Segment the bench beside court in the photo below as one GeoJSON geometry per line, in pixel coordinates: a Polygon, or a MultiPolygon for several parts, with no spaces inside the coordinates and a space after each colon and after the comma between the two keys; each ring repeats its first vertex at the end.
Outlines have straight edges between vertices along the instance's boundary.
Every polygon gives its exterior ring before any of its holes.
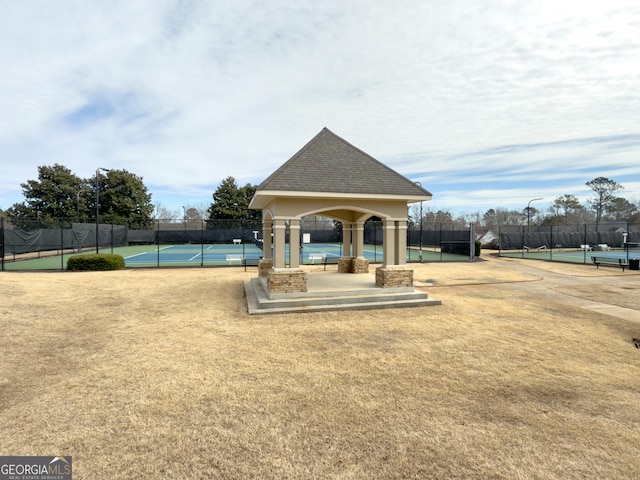
{"type": "Polygon", "coordinates": [[[623,273],[625,269],[629,267],[629,264],[627,260],[620,258],[613,258],[592,256],[592,262],[598,269],[600,265],[606,266],[610,266],[622,268],[623,273]]]}

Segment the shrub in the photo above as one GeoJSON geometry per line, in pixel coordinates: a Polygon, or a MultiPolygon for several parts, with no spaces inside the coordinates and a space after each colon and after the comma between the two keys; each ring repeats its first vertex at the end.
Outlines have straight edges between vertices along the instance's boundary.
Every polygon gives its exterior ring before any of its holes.
{"type": "Polygon", "coordinates": [[[70,257],[67,261],[67,269],[71,271],[100,271],[124,269],[125,267],[125,263],[124,259],[121,255],[113,254],[83,254],[70,257]]]}
{"type": "Polygon", "coordinates": [[[478,257],[481,255],[481,251],[482,245],[480,241],[475,241],[475,256],[478,257]]]}

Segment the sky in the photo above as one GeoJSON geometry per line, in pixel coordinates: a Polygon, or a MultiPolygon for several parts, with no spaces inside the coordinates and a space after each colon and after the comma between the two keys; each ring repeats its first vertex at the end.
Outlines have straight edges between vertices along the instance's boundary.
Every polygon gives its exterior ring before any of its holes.
{"type": "Polygon", "coordinates": [[[376,0],[110,0],[0,0],[0,191],[0,209],[25,200],[20,184],[38,177],[37,166],[61,164],[83,179],[95,176],[96,168],[123,169],[142,177],[154,204],[182,215],[182,207],[209,205],[221,180],[232,175],[240,185],[260,183],[325,127],[370,155],[429,190],[434,198],[424,208],[459,213],[484,212],[491,208],[524,209],[528,204],[543,211],[562,195],[574,195],[584,204],[594,193],[584,184],[602,175],[625,186],[617,195],[640,202],[640,3],[636,0],[376,0]]]}

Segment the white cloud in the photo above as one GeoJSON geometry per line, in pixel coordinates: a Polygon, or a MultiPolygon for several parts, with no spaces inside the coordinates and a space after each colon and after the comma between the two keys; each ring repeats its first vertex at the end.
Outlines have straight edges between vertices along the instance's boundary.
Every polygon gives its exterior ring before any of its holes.
{"type": "Polygon", "coordinates": [[[361,149],[433,190],[435,201],[464,209],[491,202],[518,203],[540,188],[553,192],[580,186],[600,172],[626,185],[625,195],[640,197],[637,180],[638,137],[599,144],[592,139],[638,134],[640,36],[640,8],[632,1],[497,2],[486,0],[372,2],[363,0],[315,2],[203,1],[137,0],[105,3],[80,1],[8,2],[0,19],[0,43],[13,46],[0,50],[0,63],[8,74],[0,77],[0,156],[4,173],[0,181],[0,206],[5,208],[21,199],[20,183],[37,176],[37,166],[61,163],[81,176],[90,176],[98,166],[124,168],[143,177],[155,198],[178,194],[190,199],[212,190],[229,174],[240,182],[258,183],[326,126],[361,149]]]}

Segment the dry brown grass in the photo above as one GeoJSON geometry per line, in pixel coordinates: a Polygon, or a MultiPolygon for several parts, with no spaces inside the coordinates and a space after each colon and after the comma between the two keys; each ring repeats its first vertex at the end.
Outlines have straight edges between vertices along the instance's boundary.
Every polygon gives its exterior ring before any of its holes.
{"type": "MultiPolygon", "coordinates": [[[[417,266],[416,279],[438,280],[428,291],[444,303],[438,307],[343,313],[336,312],[248,317],[241,282],[256,274],[235,269],[136,270],[92,273],[0,273],[0,320],[4,334],[0,340],[0,455],[73,455],[75,479],[200,478],[640,478],[640,353],[629,340],[640,335],[640,325],[571,306],[527,288],[503,288],[506,282],[520,281],[523,287],[544,276],[509,268],[512,262],[489,262],[417,266]]],[[[581,275],[616,275],[616,271],[602,272],[581,267],[581,275]]],[[[628,281],[637,286],[640,276],[631,276],[628,281]]]]}

